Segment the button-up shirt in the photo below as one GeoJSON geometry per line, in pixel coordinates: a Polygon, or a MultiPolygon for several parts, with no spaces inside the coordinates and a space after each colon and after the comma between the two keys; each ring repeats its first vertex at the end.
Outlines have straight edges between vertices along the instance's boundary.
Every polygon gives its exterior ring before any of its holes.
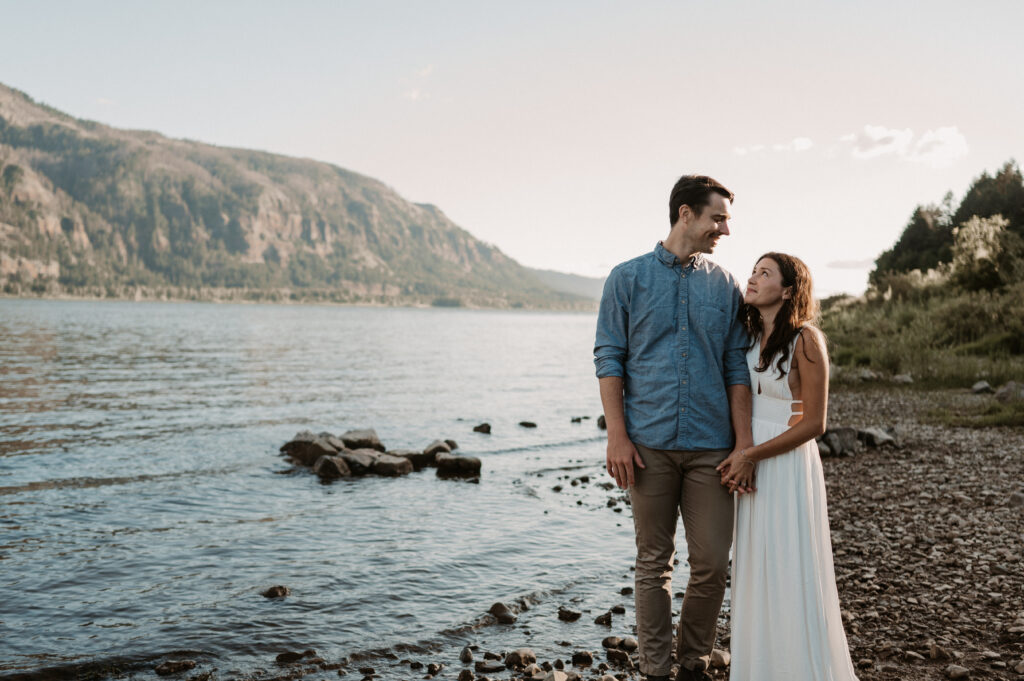
{"type": "Polygon", "coordinates": [[[726,385],[750,385],[745,355],[750,342],[738,315],[743,296],[737,279],[699,253],[684,263],[658,243],[654,251],[616,266],[607,278],[599,310],[594,352],[597,377],[620,376],[624,384],[624,411],[627,434],[633,442],[655,449],[674,450],[730,449],[734,444],[726,385]]]}

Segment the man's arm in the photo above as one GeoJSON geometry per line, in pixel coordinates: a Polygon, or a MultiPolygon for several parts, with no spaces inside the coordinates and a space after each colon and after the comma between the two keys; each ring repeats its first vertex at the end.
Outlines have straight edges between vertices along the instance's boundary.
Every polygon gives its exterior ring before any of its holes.
{"type": "Polygon", "coordinates": [[[629,437],[625,426],[623,395],[623,378],[616,376],[607,376],[599,379],[600,391],[607,429],[608,437],[606,456],[606,471],[613,477],[620,488],[627,489],[635,484],[634,463],[641,468],[646,467],[629,437]]]}
{"type": "MultiPolygon", "coordinates": [[[[742,303],[742,295],[738,285],[733,289],[730,309],[732,321],[727,336],[724,362],[731,423],[735,438],[734,450],[724,463],[722,474],[723,481],[729,473],[729,464],[741,449],[753,446],[751,425],[752,419],[752,393],[749,383],[750,379],[746,359],[746,353],[750,341],[739,315],[742,303]]],[[[754,491],[752,477],[749,485],[741,485],[737,490],[741,493],[754,491]]]]}
{"type": "Polygon", "coordinates": [[[628,435],[625,424],[623,392],[624,388],[625,360],[628,349],[628,324],[629,294],[621,269],[616,268],[609,275],[606,281],[599,309],[594,354],[608,436],[606,459],[606,469],[620,487],[626,489],[635,482],[633,463],[643,467],[643,463],[628,435]]]}

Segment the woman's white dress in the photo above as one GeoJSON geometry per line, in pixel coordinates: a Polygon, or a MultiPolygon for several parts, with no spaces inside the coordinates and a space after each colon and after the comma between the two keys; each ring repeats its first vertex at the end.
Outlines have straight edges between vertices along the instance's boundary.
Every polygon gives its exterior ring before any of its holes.
{"type": "MultiPolygon", "coordinates": [[[[834,570],[823,473],[817,446],[813,439],[788,452],[756,463],[756,492],[736,497],[731,594],[731,681],[839,681],[856,680],[842,621],[834,570]]],[[[760,350],[757,342],[747,355],[753,398],[752,430],[755,444],[760,444],[788,430],[794,403],[788,380],[795,340],[785,367],[787,374],[781,377],[774,361],[766,372],[756,372],[760,350]]]]}

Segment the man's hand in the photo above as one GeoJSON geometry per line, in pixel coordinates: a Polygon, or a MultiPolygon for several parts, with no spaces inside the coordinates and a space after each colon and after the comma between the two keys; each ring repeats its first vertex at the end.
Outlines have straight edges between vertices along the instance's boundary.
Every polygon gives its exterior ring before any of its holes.
{"type": "Polygon", "coordinates": [[[715,468],[721,473],[721,483],[728,488],[730,493],[734,492],[740,494],[755,492],[757,488],[754,486],[755,470],[756,466],[749,458],[742,454],[743,448],[737,448],[715,468]]]}
{"type": "Polygon", "coordinates": [[[634,463],[641,468],[646,467],[632,442],[626,436],[616,437],[609,436],[606,459],[606,470],[615,480],[620,489],[627,489],[635,484],[634,463]]]}

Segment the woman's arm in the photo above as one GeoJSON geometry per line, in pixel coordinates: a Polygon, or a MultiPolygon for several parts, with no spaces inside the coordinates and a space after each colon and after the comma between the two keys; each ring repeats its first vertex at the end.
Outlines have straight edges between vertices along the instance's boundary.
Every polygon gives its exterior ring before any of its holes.
{"type": "Polygon", "coordinates": [[[719,468],[724,474],[722,482],[732,490],[751,476],[756,462],[793,450],[798,446],[820,435],[826,430],[829,364],[824,338],[820,331],[808,326],[800,334],[795,345],[792,366],[798,366],[803,412],[799,421],[784,433],[756,446],[745,448],[731,456],[719,468]]]}

